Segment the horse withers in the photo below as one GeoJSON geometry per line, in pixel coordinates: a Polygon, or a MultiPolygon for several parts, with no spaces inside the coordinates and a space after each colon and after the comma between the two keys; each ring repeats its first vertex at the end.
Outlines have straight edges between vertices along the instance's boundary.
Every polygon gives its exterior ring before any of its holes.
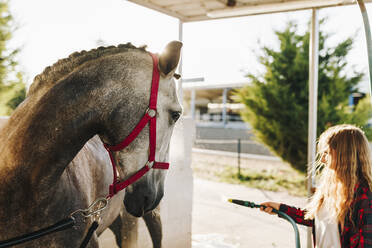
{"type": "MultiPolygon", "coordinates": [[[[88,140],[97,134],[103,142],[113,145],[120,143],[131,131],[147,110],[152,85],[153,63],[151,56],[144,50],[128,44],[115,47],[99,48],[86,52],[74,53],[69,58],[61,60],[36,77],[25,100],[15,111],[8,121],[0,130],[0,216],[0,241],[31,232],[52,224],[64,218],[77,209],[85,208],[96,199],[107,195],[108,185],[100,184],[107,177],[112,178],[112,169],[104,171],[90,168],[82,168],[69,164],[88,140]]],[[[157,120],[156,137],[156,160],[162,162],[168,161],[169,143],[174,125],[181,113],[181,108],[178,102],[173,78],[178,62],[182,43],[172,41],[159,56],[159,69],[160,75],[156,116],[157,120]]],[[[162,170],[151,170],[139,180],[126,188],[124,203],[128,212],[135,216],[142,216],[156,207],[163,195],[166,171],[162,170]]],[[[111,153],[116,164],[120,180],[125,180],[143,167],[147,163],[149,150],[148,127],[145,127],[135,140],[123,150],[111,153]]],[[[78,247],[91,223],[91,218],[84,222],[79,221],[75,228],[59,232],[25,244],[23,247],[78,247]]],[[[111,225],[120,210],[124,195],[120,193],[111,199],[108,208],[102,212],[98,233],[111,225]]],[[[98,247],[97,235],[93,235],[88,247],[98,247]]]]}

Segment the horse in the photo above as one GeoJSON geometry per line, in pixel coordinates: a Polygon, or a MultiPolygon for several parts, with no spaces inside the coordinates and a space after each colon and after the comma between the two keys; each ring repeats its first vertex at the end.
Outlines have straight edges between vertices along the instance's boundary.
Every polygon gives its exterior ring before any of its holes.
{"type": "MultiPolygon", "coordinates": [[[[178,101],[173,77],[179,61],[182,43],[174,41],[168,44],[165,49],[158,57],[158,65],[154,68],[154,57],[143,48],[138,48],[130,44],[98,48],[87,52],[75,53],[47,68],[35,78],[26,98],[17,108],[0,131],[0,178],[0,240],[5,240],[49,226],[66,217],[78,209],[85,209],[98,198],[107,196],[108,185],[113,176],[121,180],[125,180],[149,164],[148,155],[151,151],[149,136],[149,127],[145,126],[132,143],[120,151],[110,152],[112,163],[117,165],[117,175],[110,169],[91,166],[79,167],[70,163],[89,139],[96,135],[109,147],[120,143],[133,130],[144,115],[149,116],[148,105],[152,85],[153,71],[158,70],[159,78],[158,100],[152,118],[156,118],[156,135],[155,160],[163,162],[168,160],[170,139],[175,123],[181,115],[182,109],[178,101]]],[[[134,216],[140,217],[152,210],[158,205],[164,193],[164,182],[166,174],[165,170],[149,170],[146,174],[123,191],[111,196],[108,207],[101,212],[99,227],[90,240],[87,247],[98,247],[97,235],[111,225],[120,212],[123,201],[127,212],[134,216]]],[[[78,247],[94,220],[89,218],[82,221],[78,221],[74,227],[24,244],[18,247],[78,247]]]]}
{"type": "MultiPolygon", "coordinates": [[[[103,144],[97,135],[88,141],[67,167],[84,168],[84,167],[94,171],[100,170],[107,171],[111,170],[110,159],[105,149],[103,149],[103,144]]],[[[120,212],[113,222],[108,228],[113,232],[117,246],[121,248],[137,248],[137,238],[138,218],[131,215],[127,212],[123,204],[121,206],[117,206],[120,210],[120,212]]],[[[160,215],[160,206],[158,205],[155,209],[146,213],[142,217],[148,229],[153,244],[153,248],[161,248],[162,244],[162,225],[160,215]]],[[[8,119],[7,117],[0,117],[0,130],[5,124],[8,119]]],[[[107,187],[111,182],[110,178],[106,177],[107,181],[102,183],[107,187]]],[[[104,230],[101,229],[97,236],[99,237],[104,230]]]]}

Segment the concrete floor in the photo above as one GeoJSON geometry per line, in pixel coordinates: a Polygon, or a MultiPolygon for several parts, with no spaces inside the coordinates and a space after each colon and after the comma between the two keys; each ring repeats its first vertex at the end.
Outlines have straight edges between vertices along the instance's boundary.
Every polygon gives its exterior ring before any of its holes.
{"type": "MultiPolygon", "coordinates": [[[[192,222],[192,248],[235,248],[256,247],[260,248],[283,247],[295,247],[294,242],[294,234],[292,226],[286,221],[275,216],[268,215],[256,209],[252,209],[239,206],[227,202],[225,198],[235,198],[252,201],[259,203],[266,201],[276,201],[294,205],[300,207],[305,203],[304,198],[293,197],[285,193],[278,193],[249,188],[243,186],[214,182],[196,178],[194,180],[194,192],[192,222]]],[[[112,234],[107,231],[100,237],[101,247],[115,247],[112,234]]],[[[302,247],[306,247],[306,228],[299,225],[302,247]]]]}
{"type": "MultiPolygon", "coordinates": [[[[296,198],[284,193],[277,193],[248,188],[242,186],[208,181],[200,179],[195,179],[193,219],[193,248],[225,248],[256,247],[260,248],[279,247],[295,247],[294,242],[294,234],[292,226],[286,221],[275,216],[261,212],[257,209],[253,209],[240,206],[227,202],[225,198],[234,198],[252,201],[258,204],[267,201],[274,201],[283,202],[297,206],[303,206],[304,202],[304,198],[296,198]]],[[[300,234],[302,243],[302,247],[306,247],[306,228],[300,227],[300,234]]]]}

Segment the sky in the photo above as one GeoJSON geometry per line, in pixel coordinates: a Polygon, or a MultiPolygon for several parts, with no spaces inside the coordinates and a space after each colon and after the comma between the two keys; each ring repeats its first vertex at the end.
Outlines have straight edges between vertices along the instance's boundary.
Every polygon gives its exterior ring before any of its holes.
{"type": "MultiPolygon", "coordinates": [[[[21,69],[25,72],[27,81],[30,84],[35,76],[43,71],[45,67],[50,65],[76,51],[89,50],[100,44],[113,45],[130,42],[136,45],[147,45],[149,51],[158,52],[171,40],[178,40],[178,31],[179,23],[177,19],[123,0],[12,0],[10,7],[18,28],[11,42],[11,47],[20,47],[21,51],[18,58],[21,69]]],[[[183,78],[204,77],[207,83],[247,81],[244,76],[247,72],[258,73],[264,71],[257,59],[263,45],[276,48],[279,44],[273,31],[283,29],[288,21],[296,21],[299,25],[300,32],[304,32],[308,29],[308,25],[311,15],[311,10],[302,11],[254,16],[201,22],[185,23],[183,27],[183,78]]],[[[348,58],[349,64],[354,65],[357,70],[367,73],[368,63],[367,59],[364,32],[362,20],[358,6],[354,6],[320,9],[320,17],[327,17],[328,21],[320,28],[332,35],[328,41],[328,46],[333,46],[349,36],[355,37],[354,47],[348,58]]],[[[368,13],[372,13],[372,5],[368,3],[367,8],[368,13]]]]}

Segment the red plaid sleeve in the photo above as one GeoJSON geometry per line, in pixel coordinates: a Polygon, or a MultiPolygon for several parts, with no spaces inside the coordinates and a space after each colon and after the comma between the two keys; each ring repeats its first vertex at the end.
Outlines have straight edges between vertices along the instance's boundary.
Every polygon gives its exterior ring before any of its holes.
{"type": "Polygon", "coordinates": [[[283,204],[281,204],[279,210],[285,213],[291,217],[296,223],[303,225],[312,227],[315,221],[311,220],[304,219],[305,211],[298,208],[293,207],[283,204]]]}
{"type": "Polygon", "coordinates": [[[372,248],[372,195],[368,188],[362,188],[361,192],[356,199],[355,210],[357,213],[357,221],[356,219],[357,227],[357,232],[353,235],[351,235],[350,240],[350,244],[356,243],[358,244],[357,248],[372,248]],[[355,240],[360,241],[355,243],[355,240]]]}
{"type": "Polygon", "coordinates": [[[372,209],[370,208],[366,208],[368,209],[361,209],[364,210],[360,212],[361,217],[362,219],[362,223],[360,233],[361,237],[360,241],[360,245],[357,247],[364,248],[372,248],[372,209]]]}

